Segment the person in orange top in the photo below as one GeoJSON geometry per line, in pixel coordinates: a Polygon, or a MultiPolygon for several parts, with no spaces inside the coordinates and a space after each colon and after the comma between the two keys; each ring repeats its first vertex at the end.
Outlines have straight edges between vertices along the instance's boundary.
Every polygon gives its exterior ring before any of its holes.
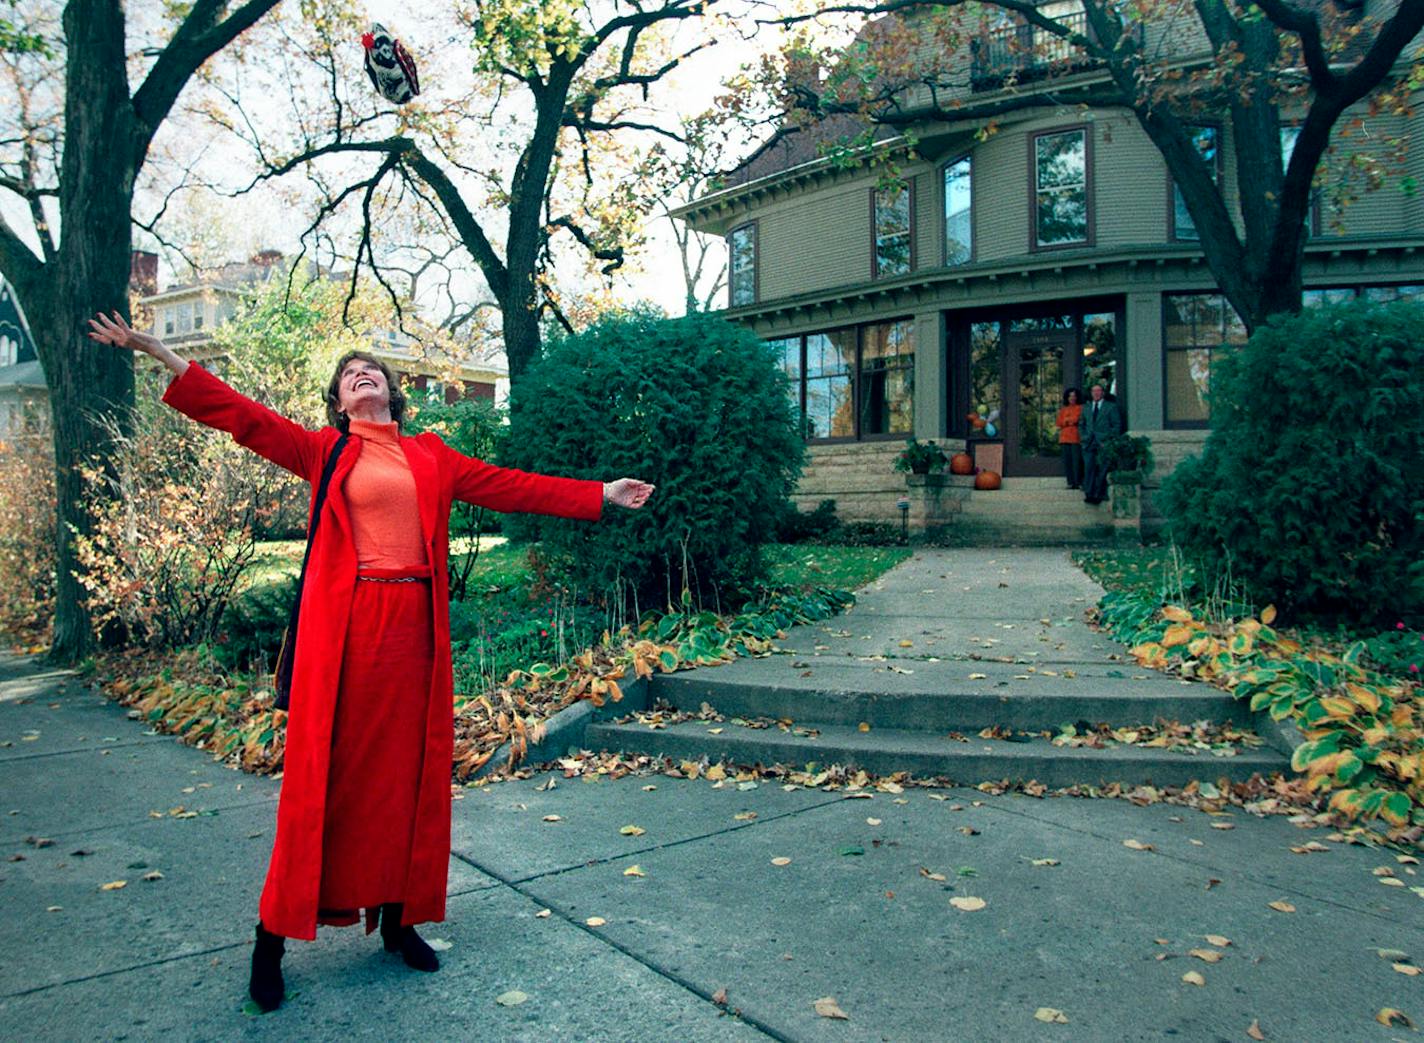
{"type": "Polygon", "coordinates": [[[384,947],[417,970],[436,971],[440,961],[413,925],[444,919],[450,847],[453,726],[447,559],[449,509],[454,498],[506,512],[522,511],[597,521],[605,503],[639,509],[654,491],[650,484],[631,478],[602,482],[553,477],[493,466],[454,451],[432,432],[408,438],[399,432],[406,401],[386,366],[368,353],[350,352],[339,361],[325,396],[330,427],[311,431],[240,394],[201,366],[182,359],[155,337],[135,331],[116,313],[91,320],[91,339],[147,353],[175,374],[162,400],[197,421],[230,433],[237,442],[313,483],[314,492],[333,449],[344,436],[311,543],[296,638],[276,836],[259,909],[248,994],[266,1011],[278,1007],[285,994],[280,965],[287,936],[314,940],[317,924],[354,925],[364,908],[368,934],[379,923],[384,947]]]}
{"type": "Polygon", "coordinates": [[[1063,405],[1057,413],[1056,423],[1059,430],[1059,442],[1064,462],[1068,489],[1080,489],[1083,478],[1083,463],[1079,427],[1079,420],[1082,412],[1081,393],[1077,387],[1069,387],[1063,394],[1063,405]]]}

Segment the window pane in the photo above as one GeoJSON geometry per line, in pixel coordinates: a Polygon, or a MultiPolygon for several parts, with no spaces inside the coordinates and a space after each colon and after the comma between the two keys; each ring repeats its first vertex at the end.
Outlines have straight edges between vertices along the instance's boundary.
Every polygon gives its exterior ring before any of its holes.
{"type": "Polygon", "coordinates": [[[866,327],[863,332],[860,380],[861,435],[896,433],[909,433],[913,431],[913,377],[914,373],[913,322],[907,321],[866,327]]]}
{"type": "Polygon", "coordinates": [[[851,437],[855,434],[852,407],[852,375],[855,357],[855,331],[851,329],[808,335],[806,347],[806,431],[809,438],[851,437]]]}
{"type": "Polygon", "coordinates": [[[1169,422],[1198,422],[1208,420],[1210,415],[1207,397],[1209,386],[1210,349],[1194,348],[1182,350],[1172,350],[1167,352],[1167,418],[1169,422]]]}
{"type": "MultiPolygon", "coordinates": [[[[993,411],[1002,409],[1001,352],[1000,324],[996,322],[973,323],[970,328],[970,409],[984,416],[993,411]]],[[[978,433],[968,426],[967,417],[962,423],[969,434],[978,433]]]]}
{"type": "MultiPolygon", "coordinates": [[[[801,416],[801,338],[797,337],[776,339],[767,342],[780,361],[781,368],[788,378],[787,389],[795,412],[801,416]]],[[[804,415],[800,429],[805,430],[804,415]]]]}
{"type": "Polygon", "coordinates": [[[1363,292],[1366,299],[1373,302],[1387,302],[1419,296],[1424,290],[1424,286],[1414,285],[1399,285],[1397,286],[1378,286],[1366,287],[1363,292]]]}
{"type": "Polygon", "coordinates": [[[730,293],[732,306],[755,302],[755,230],[753,226],[746,226],[732,232],[729,236],[730,293]]]}
{"type": "Polygon", "coordinates": [[[1355,289],[1351,287],[1344,288],[1308,289],[1302,292],[1302,304],[1306,307],[1316,307],[1326,304],[1338,303],[1354,299],[1356,295],[1355,289]]]}
{"type": "Polygon", "coordinates": [[[1079,401],[1086,401],[1086,389],[1095,383],[1102,383],[1106,391],[1116,397],[1121,393],[1118,380],[1119,362],[1116,352],[1116,316],[1112,313],[1083,315],[1084,333],[1083,362],[1083,389],[1079,401]]]}
{"type": "Polygon", "coordinates": [[[1087,241],[1086,159],[1085,132],[1073,131],[1060,134],[1045,135],[1035,139],[1036,233],[1038,245],[1049,245],[1087,241]]]}
{"type": "Polygon", "coordinates": [[[876,274],[880,276],[903,274],[910,270],[910,190],[906,183],[887,189],[877,189],[875,193],[875,236],[876,274]]]}
{"type": "Polygon", "coordinates": [[[944,187],[946,264],[951,266],[970,262],[972,254],[972,236],[971,213],[972,207],[971,160],[967,157],[946,167],[944,173],[944,187]]]}
{"type": "MultiPolygon", "coordinates": [[[[1213,182],[1218,180],[1219,161],[1218,157],[1219,139],[1218,129],[1214,125],[1191,128],[1193,142],[1202,158],[1208,164],[1213,182]]],[[[1199,236],[1180,192],[1174,184],[1173,188],[1174,204],[1174,225],[1175,239],[1196,241],[1199,236]]]]}

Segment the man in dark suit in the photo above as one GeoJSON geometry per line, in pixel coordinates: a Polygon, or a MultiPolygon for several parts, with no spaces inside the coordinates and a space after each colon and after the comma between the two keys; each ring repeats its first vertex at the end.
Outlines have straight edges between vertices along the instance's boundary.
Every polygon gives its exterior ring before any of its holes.
{"type": "Polygon", "coordinates": [[[1085,477],[1084,482],[1085,502],[1097,505],[1107,498],[1106,469],[1102,461],[1102,448],[1108,440],[1123,433],[1123,417],[1117,402],[1106,399],[1104,386],[1099,382],[1091,387],[1090,401],[1084,408],[1079,421],[1085,477]]]}

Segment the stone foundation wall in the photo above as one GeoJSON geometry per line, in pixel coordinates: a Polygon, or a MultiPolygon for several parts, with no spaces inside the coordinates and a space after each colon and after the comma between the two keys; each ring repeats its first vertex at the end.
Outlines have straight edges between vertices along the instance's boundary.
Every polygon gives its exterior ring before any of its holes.
{"type": "Polygon", "coordinates": [[[1130,431],[1134,435],[1145,435],[1150,439],[1154,462],[1154,468],[1144,483],[1142,491],[1141,517],[1143,534],[1149,536],[1161,533],[1165,523],[1156,495],[1166,477],[1188,456],[1199,455],[1210,431],[1203,429],[1189,430],[1130,431]]]}
{"type": "Polygon", "coordinates": [[[801,511],[812,511],[824,498],[836,501],[837,518],[842,521],[876,521],[900,523],[897,501],[906,494],[905,474],[894,470],[895,458],[904,447],[904,440],[808,445],[804,469],[792,499],[801,511]]]}

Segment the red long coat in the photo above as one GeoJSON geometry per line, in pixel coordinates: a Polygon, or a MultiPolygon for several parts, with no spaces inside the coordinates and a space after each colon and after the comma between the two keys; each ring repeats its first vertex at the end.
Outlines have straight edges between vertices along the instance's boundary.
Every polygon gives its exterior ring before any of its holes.
{"type": "MultiPolygon", "coordinates": [[[[308,567],[297,638],[276,838],[260,905],[261,921],[268,930],[287,937],[315,939],[328,766],[339,675],[357,569],[351,522],[341,485],[361,454],[362,438],[352,435],[334,470],[308,567]]],[[[400,440],[416,484],[423,540],[432,569],[434,665],[426,718],[426,751],[420,781],[403,921],[409,923],[443,920],[450,845],[450,785],[453,741],[447,562],[449,511],[454,498],[498,511],[540,513],[595,521],[602,511],[602,483],[551,477],[496,467],[455,452],[431,432],[400,440]]],[[[237,442],[313,483],[313,494],[327,454],[340,435],[332,426],[312,432],[243,396],[195,363],[172,381],[163,401],[203,424],[229,432],[237,442]]]]}

